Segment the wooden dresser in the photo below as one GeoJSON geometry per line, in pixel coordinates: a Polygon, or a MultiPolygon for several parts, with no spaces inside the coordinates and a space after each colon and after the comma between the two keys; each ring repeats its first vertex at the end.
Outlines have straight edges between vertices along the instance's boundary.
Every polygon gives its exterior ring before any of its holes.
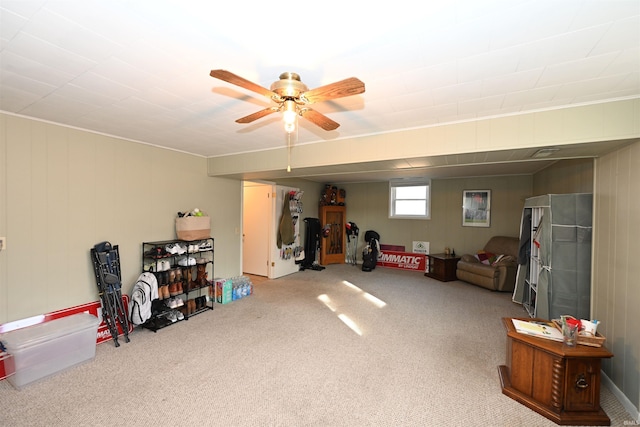
{"type": "MultiPolygon", "coordinates": [[[[507,332],[507,363],[498,367],[503,393],[549,419],[560,425],[610,425],[610,419],[600,407],[600,389],[601,359],[614,357],[605,347],[593,347],[581,345],[574,347],[567,347],[563,343],[516,332],[511,318],[502,318],[507,332]]],[[[527,318],[522,320],[537,320],[527,318]]]]}

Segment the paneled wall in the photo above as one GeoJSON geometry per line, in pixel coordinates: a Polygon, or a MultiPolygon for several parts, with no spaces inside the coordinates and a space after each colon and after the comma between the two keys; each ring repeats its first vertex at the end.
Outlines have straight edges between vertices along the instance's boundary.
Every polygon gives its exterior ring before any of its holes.
{"type": "Polygon", "coordinates": [[[534,175],[533,186],[533,195],[556,194],[579,193],[593,193],[594,175],[594,159],[573,159],[571,160],[562,160],[549,167],[542,170],[534,175]]]}
{"type": "Polygon", "coordinates": [[[594,219],[592,305],[592,317],[601,321],[600,331],[607,337],[606,345],[616,357],[602,361],[604,372],[635,408],[636,414],[640,405],[640,338],[637,309],[640,305],[640,264],[635,261],[635,245],[640,239],[640,228],[632,221],[640,216],[640,198],[638,194],[640,178],[640,141],[596,160],[570,160],[562,161],[534,175],[533,189],[536,195],[552,193],[594,192],[594,219]]]}
{"type": "Polygon", "coordinates": [[[123,291],[128,294],[141,271],[141,242],[175,238],[175,218],[177,212],[197,207],[209,213],[212,220],[212,234],[216,239],[216,275],[226,278],[240,273],[241,182],[232,180],[207,177],[207,159],[142,144],[0,113],[0,236],[7,236],[7,249],[0,252],[0,323],[19,319],[98,300],[97,288],[89,254],[90,247],[104,239],[119,246],[123,276],[123,291]]]}
{"type": "Polygon", "coordinates": [[[413,240],[430,242],[430,253],[443,252],[445,246],[453,248],[459,254],[476,252],[494,235],[518,236],[524,200],[532,195],[532,176],[495,177],[484,177],[457,179],[432,180],[432,207],[430,220],[388,219],[389,187],[388,182],[372,183],[348,184],[344,186],[347,194],[347,219],[356,223],[361,231],[359,246],[364,245],[363,236],[366,229],[372,229],[380,233],[382,243],[404,245],[410,252],[413,240]],[[491,226],[487,228],[462,226],[462,202],[463,190],[491,190],[491,226]]]}
{"type": "Polygon", "coordinates": [[[640,242],[640,228],[636,222],[640,217],[640,141],[632,145],[597,159],[595,163],[593,281],[592,316],[601,321],[600,331],[607,337],[606,345],[614,353],[614,357],[603,362],[603,370],[618,388],[635,407],[636,416],[640,407],[640,337],[638,308],[640,307],[640,262],[638,262],[638,242],[640,242]]]}

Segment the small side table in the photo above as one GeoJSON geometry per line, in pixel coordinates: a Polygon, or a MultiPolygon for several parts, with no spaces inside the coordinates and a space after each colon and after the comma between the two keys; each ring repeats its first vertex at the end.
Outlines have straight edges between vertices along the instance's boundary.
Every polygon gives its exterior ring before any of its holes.
{"type": "MultiPolygon", "coordinates": [[[[610,425],[610,420],[600,406],[600,385],[601,359],[614,357],[605,347],[592,347],[581,345],[574,347],[568,347],[559,342],[516,332],[511,318],[502,318],[507,334],[507,362],[498,368],[503,393],[559,425],[610,425]]],[[[523,320],[541,320],[528,318],[523,320]]]]}
{"type": "Polygon", "coordinates": [[[443,252],[438,254],[431,254],[427,255],[427,270],[424,275],[431,278],[434,278],[441,281],[448,281],[457,280],[456,274],[457,264],[461,258],[457,256],[447,255],[443,252]]]}

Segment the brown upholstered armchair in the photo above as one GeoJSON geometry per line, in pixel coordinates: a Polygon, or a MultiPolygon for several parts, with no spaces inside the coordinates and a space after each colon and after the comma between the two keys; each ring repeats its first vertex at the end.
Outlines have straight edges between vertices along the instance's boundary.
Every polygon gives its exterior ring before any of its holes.
{"type": "Polygon", "coordinates": [[[517,269],[517,263],[519,244],[519,238],[515,237],[498,236],[494,236],[487,243],[482,250],[474,254],[467,254],[463,255],[457,265],[456,275],[458,279],[470,283],[496,291],[507,291],[512,292],[514,288],[517,269]]]}

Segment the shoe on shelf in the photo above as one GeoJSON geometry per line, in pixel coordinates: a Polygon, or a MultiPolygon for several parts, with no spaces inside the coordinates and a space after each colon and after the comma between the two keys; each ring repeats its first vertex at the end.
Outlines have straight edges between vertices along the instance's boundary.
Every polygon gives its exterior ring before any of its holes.
{"type": "Polygon", "coordinates": [[[157,261],[150,265],[150,271],[155,272],[160,272],[164,271],[168,269],[167,266],[171,265],[165,260],[157,260],[157,261]]]}
{"type": "Polygon", "coordinates": [[[170,296],[173,297],[179,294],[177,291],[177,283],[175,282],[173,282],[169,284],[168,288],[170,296]]]}
{"type": "Polygon", "coordinates": [[[209,240],[201,240],[198,245],[200,251],[207,251],[213,249],[212,244],[213,243],[209,240]]]}
{"type": "Polygon", "coordinates": [[[192,269],[189,267],[185,268],[184,268],[182,272],[182,276],[185,282],[189,283],[192,279],[192,269]]]}
{"type": "Polygon", "coordinates": [[[144,257],[160,258],[168,256],[168,254],[165,248],[161,247],[156,247],[151,249],[144,252],[144,257]]]}
{"type": "Polygon", "coordinates": [[[171,310],[165,313],[165,318],[172,322],[170,323],[175,323],[178,319],[176,313],[175,315],[175,310],[171,310]]]}
{"type": "Polygon", "coordinates": [[[190,313],[188,313],[188,308],[186,304],[185,304],[177,309],[183,316],[183,318],[190,313]]]}
{"type": "Polygon", "coordinates": [[[188,256],[186,257],[184,257],[178,260],[178,264],[181,266],[191,266],[196,265],[196,260],[194,257],[188,256]]]}
{"type": "Polygon", "coordinates": [[[175,297],[174,299],[176,304],[176,308],[184,305],[184,302],[181,297],[175,297]]]}
{"type": "Polygon", "coordinates": [[[172,254],[177,254],[177,245],[174,243],[170,243],[166,245],[165,246],[164,248],[167,253],[172,254]]]}
{"type": "Polygon", "coordinates": [[[173,310],[173,312],[175,315],[178,321],[184,320],[184,316],[182,312],[178,310],[173,310]]]}
{"type": "Polygon", "coordinates": [[[168,254],[164,248],[162,247],[157,247],[152,250],[155,252],[155,256],[159,258],[168,256],[168,254]]]}
{"type": "Polygon", "coordinates": [[[165,303],[165,304],[168,308],[173,309],[177,308],[177,302],[174,297],[170,297],[165,303]]]}
{"type": "Polygon", "coordinates": [[[153,249],[152,249],[144,252],[143,255],[145,257],[154,257],[156,255],[156,251],[153,249]]]}
{"type": "Polygon", "coordinates": [[[157,321],[159,324],[159,326],[160,328],[168,326],[172,324],[172,321],[165,316],[163,315],[160,317],[158,317],[157,321]]]}
{"type": "Polygon", "coordinates": [[[188,246],[188,253],[195,253],[200,251],[199,245],[197,244],[193,244],[188,246]]]}
{"type": "Polygon", "coordinates": [[[175,255],[181,255],[187,252],[187,248],[184,244],[180,243],[172,243],[167,245],[167,251],[175,255]]]}

